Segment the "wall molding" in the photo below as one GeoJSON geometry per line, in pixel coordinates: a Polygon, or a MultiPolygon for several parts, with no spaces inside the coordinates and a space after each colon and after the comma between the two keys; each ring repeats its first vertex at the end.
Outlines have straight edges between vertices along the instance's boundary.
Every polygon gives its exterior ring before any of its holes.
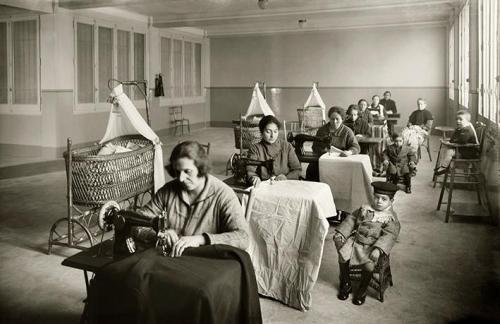
{"type": "MultiPolygon", "coordinates": [[[[382,85],[372,86],[322,86],[320,83],[319,90],[324,89],[372,89],[376,88],[385,89],[438,89],[440,90],[449,88],[446,86],[391,86],[387,85],[387,86],[382,85]]],[[[312,87],[311,85],[303,86],[286,86],[270,85],[266,85],[267,89],[275,88],[282,89],[311,89],[312,87]]],[[[253,89],[254,86],[212,86],[205,89],[253,89]]]]}

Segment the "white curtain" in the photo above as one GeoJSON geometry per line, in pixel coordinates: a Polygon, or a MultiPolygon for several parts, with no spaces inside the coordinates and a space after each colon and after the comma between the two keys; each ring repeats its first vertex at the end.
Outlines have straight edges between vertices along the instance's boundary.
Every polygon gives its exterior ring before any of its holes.
{"type": "Polygon", "coordinates": [[[189,97],[193,95],[192,88],[192,43],[190,42],[186,42],[185,40],[184,45],[184,97],[189,97]]]}
{"type": "Polygon", "coordinates": [[[99,87],[98,89],[99,93],[98,97],[100,102],[106,102],[109,95],[108,82],[113,76],[113,30],[110,28],[99,26],[98,31],[98,69],[99,87]]]}
{"type": "Polygon", "coordinates": [[[105,134],[101,140],[100,143],[107,141],[122,135],[135,134],[139,133],[154,143],[154,190],[155,192],[165,184],[163,157],[160,139],[146,123],[132,102],[123,91],[122,85],[118,85],[113,90],[111,95],[114,99],[115,104],[112,105],[107,127],[105,134]]]}
{"type": "Polygon", "coordinates": [[[8,104],[8,67],[7,46],[7,22],[0,22],[0,103],[4,104],[8,104]]]}
{"type": "Polygon", "coordinates": [[[172,93],[173,87],[172,82],[171,53],[171,39],[163,37],[161,39],[161,71],[163,78],[164,93],[166,98],[172,98],[172,93]]]}
{"type": "Polygon", "coordinates": [[[94,54],[93,56],[94,46],[93,26],[89,24],[77,23],[77,75],[78,103],[94,103],[94,54]]]}
{"type": "MultiPolygon", "coordinates": [[[[130,32],[122,30],[118,30],[117,33],[117,79],[121,81],[131,80],[130,73],[130,32]]],[[[123,91],[130,97],[130,86],[124,86],[123,91]]]]}
{"type": "Polygon", "coordinates": [[[174,40],[173,48],[174,72],[174,97],[182,97],[183,94],[182,89],[182,41],[180,40],[174,40]]]}
{"type": "Polygon", "coordinates": [[[195,65],[195,70],[194,77],[195,75],[194,86],[194,95],[196,96],[200,96],[201,94],[201,44],[199,43],[195,43],[194,57],[195,65]]]}
{"type": "Polygon", "coordinates": [[[38,102],[37,97],[38,92],[37,69],[37,24],[36,20],[28,20],[24,21],[17,21],[13,22],[12,27],[13,61],[13,104],[35,104],[38,102]]]}
{"type": "MultiPolygon", "coordinates": [[[[145,80],[145,61],[144,57],[145,47],[145,39],[144,34],[138,33],[134,33],[134,80],[145,80]]],[[[134,95],[134,99],[138,100],[143,99],[143,95],[141,93],[135,86],[135,90],[134,95]]],[[[147,89],[143,89],[145,92],[147,95],[147,89]]],[[[143,85],[138,85],[141,86],[143,85]]]]}

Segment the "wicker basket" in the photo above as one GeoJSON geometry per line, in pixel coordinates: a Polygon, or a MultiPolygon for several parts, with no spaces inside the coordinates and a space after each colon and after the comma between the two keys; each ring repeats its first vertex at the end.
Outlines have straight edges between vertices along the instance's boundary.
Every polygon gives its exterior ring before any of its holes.
{"type": "MultiPolygon", "coordinates": [[[[98,206],[110,200],[121,201],[135,196],[152,188],[154,183],[153,175],[154,153],[154,147],[152,143],[141,135],[128,135],[118,137],[107,142],[73,150],[71,166],[72,174],[72,188],[73,202],[80,205],[91,206],[98,206]],[[124,146],[129,142],[145,146],[133,151],[108,155],[96,155],[105,144],[109,143],[124,146]]],[[[68,173],[68,152],[64,152],[64,157],[66,161],[66,170],[68,173]]]]}
{"type": "Polygon", "coordinates": [[[248,149],[252,144],[260,143],[262,136],[259,127],[254,125],[243,125],[243,136],[239,125],[233,127],[234,133],[235,145],[236,149],[240,149],[240,137],[242,136],[241,141],[244,149],[248,149]]]}
{"type": "Polygon", "coordinates": [[[309,107],[307,108],[301,108],[297,109],[298,116],[299,122],[304,128],[318,128],[322,126],[323,124],[323,111],[321,107],[309,107]]]}

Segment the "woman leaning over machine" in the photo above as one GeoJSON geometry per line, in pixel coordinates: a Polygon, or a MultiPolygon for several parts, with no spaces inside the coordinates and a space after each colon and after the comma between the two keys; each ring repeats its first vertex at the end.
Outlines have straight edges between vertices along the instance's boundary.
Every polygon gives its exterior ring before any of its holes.
{"type": "MultiPolygon", "coordinates": [[[[329,109],[328,114],[329,122],[320,128],[318,130],[316,137],[326,139],[323,141],[315,141],[312,147],[313,152],[320,156],[324,153],[330,151],[339,153],[342,156],[348,156],[360,153],[360,147],[355,136],[353,131],[342,122],[345,118],[345,112],[343,108],[334,106],[329,109]]],[[[316,163],[310,163],[307,169],[306,179],[310,181],[319,181],[319,169],[317,161],[316,163]]]]}
{"type": "Polygon", "coordinates": [[[262,118],[259,124],[259,128],[262,135],[262,141],[253,145],[249,149],[248,158],[262,161],[273,159],[273,169],[271,173],[265,166],[247,166],[247,182],[251,185],[258,185],[261,180],[266,180],[274,177],[276,181],[285,180],[297,180],[301,173],[301,165],[295,153],[293,146],[285,140],[279,138],[279,131],[281,127],[281,123],[273,115],[269,115],[262,118]]]}

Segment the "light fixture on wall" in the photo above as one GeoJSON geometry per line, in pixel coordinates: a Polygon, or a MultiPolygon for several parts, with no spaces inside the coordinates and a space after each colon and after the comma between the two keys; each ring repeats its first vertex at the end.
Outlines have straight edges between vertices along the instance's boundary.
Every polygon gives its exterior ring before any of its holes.
{"type": "Polygon", "coordinates": [[[306,26],[307,24],[307,19],[303,18],[305,19],[299,19],[298,22],[299,28],[302,28],[306,26]]]}
{"type": "Polygon", "coordinates": [[[266,9],[268,7],[269,1],[270,0],[258,0],[257,2],[260,9],[266,9]]]}

